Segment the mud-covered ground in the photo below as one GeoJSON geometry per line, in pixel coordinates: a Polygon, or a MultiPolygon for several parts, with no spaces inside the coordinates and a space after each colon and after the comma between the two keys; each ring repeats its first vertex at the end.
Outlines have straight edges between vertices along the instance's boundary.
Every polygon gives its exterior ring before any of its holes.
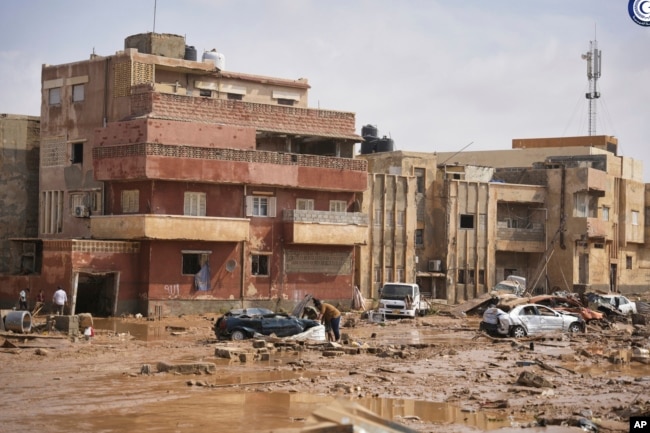
{"type": "MultiPolygon", "coordinates": [[[[310,414],[337,401],[358,403],[382,417],[421,432],[527,431],[554,432],[584,431],[577,426],[605,431],[627,432],[629,416],[650,414],[650,364],[630,360],[632,346],[650,347],[647,331],[630,325],[590,326],[585,334],[551,335],[535,339],[493,339],[477,331],[479,318],[458,318],[442,315],[381,323],[370,322],[357,313],[345,313],[342,347],[330,347],[325,343],[300,343],[270,340],[265,343],[217,341],[212,330],[217,315],[173,317],[155,321],[133,318],[95,319],[95,335],[90,341],[54,331],[17,336],[6,333],[0,335],[1,432],[60,432],[64,431],[125,432],[298,432],[312,421],[310,414]],[[163,365],[174,367],[214,365],[213,370],[187,374],[163,370],[163,365]],[[233,360],[216,357],[216,349],[233,351],[233,360]]],[[[36,330],[45,318],[33,318],[36,330]]]]}

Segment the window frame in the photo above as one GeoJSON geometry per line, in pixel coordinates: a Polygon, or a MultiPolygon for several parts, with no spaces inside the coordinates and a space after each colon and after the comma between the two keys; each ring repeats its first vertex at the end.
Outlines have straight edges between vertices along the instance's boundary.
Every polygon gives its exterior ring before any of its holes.
{"type": "Polygon", "coordinates": [[[62,93],[62,87],[54,87],[49,89],[48,90],[48,105],[51,106],[60,106],[62,101],[61,97],[62,93]]]}
{"type": "Polygon", "coordinates": [[[330,200],[329,203],[329,211],[332,212],[339,212],[343,213],[347,212],[348,204],[345,200],[330,200]]]}
{"type": "Polygon", "coordinates": [[[76,84],[72,85],[72,92],[71,97],[72,103],[79,103],[85,101],[85,84],[81,83],[80,84],[76,84]]]}
{"type": "Polygon", "coordinates": [[[203,265],[207,262],[209,264],[210,255],[213,251],[201,250],[181,250],[181,275],[186,276],[193,276],[197,274],[201,269],[203,265]],[[192,266],[192,269],[188,269],[188,268],[192,266]],[[193,271],[194,268],[197,271],[193,271]]]}
{"type": "Polygon", "coordinates": [[[133,190],[121,190],[121,208],[123,214],[135,214],[139,213],[139,189],[133,190]]]}
{"type": "Polygon", "coordinates": [[[275,196],[251,195],[246,196],[246,216],[249,217],[272,218],[276,216],[276,204],[277,200],[275,196]],[[266,202],[266,210],[264,214],[261,214],[260,212],[262,208],[261,206],[262,202],[266,202]]]}
{"type": "Polygon", "coordinates": [[[296,210],[301,210],[310,211],[314,210],[314,199],[298,198],[296,200],[296,210]]]}
{"type": "Polygon", "coordinates": [[[464,230],[474,230],[475,228],[475,215],[473,214],[460,214],[459,219],[459,229],[464,230]]]}
{"type": "Polygon", "coordinates": [[[250,257],[251,257],[250,266],[251,276],[256,277],[270,277],[270,260],[271,254],[252,253],[250,257]]]}
{"type": "Polygon", "coordinates": [[[207,196],[205,192],[187,191],[184,192],[183,211],[183,215],[188,216],[195,216],[202,217],[206,216],[207,200],[207,196]]]}

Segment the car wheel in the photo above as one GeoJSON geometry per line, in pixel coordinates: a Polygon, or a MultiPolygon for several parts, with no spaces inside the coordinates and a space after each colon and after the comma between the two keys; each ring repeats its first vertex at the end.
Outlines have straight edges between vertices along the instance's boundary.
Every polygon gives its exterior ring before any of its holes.
{"type": "Polygon", "coordinates": [[[515,338],[521,338],[526,336],[526,332],[524,328],[521,326],[515,326],[511,331],[511,336],[515,338]]]}
{"type": "Polygon", "coordinates": [[[576,333],[581,331],[582,329],[580,325],[580,324],[573,322],[569,327],[568,331],[571,333],[576,333]]]}
{"type": "Polygon", "coordinates": [[[240,330],[236,330],[231,333],[231,339],[237,341],[238,341],[246,339],[246,336],[244,332],[240,330]]]}

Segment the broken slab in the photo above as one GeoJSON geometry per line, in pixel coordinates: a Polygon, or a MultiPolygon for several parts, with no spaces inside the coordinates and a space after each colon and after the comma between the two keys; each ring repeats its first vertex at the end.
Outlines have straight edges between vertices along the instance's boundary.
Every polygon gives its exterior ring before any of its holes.
{"type": "Polygon", "coordinates": [[[216,364],[212,363],[202,362],[193,363],[173,364],[168,363],[164,362],[157,362],[157,372],[170,372],[182,374],[203,374],[201,373],[214,374],[216,371],[216,364]]]}

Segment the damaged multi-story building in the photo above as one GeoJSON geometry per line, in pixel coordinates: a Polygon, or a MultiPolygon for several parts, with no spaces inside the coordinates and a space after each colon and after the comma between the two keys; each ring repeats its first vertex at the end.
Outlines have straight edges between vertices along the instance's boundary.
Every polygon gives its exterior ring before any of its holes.
{"type": "Polygon", "coordinates": [[[370,218],[371,232],[367,249],[368,267],[361,272],[374,294],[383,283],[392,279],[418,282],[425,293],[438,301],[454,304],[488,293],[495,284],[511,275],[525,276],[529,291],[540,293],[559,291],[616,291],[624,293],[641,293],[646,291],[650,273],[648,186],[642,181],[643,169],[641,162],[618,154],[618,139],[610,136],[573,137],[513,140],[512,149],[450,153],[372,152],[361,156],[369,161],[369,186],[364,207],[370,218]]]}
{"type": "MultiPolygon", "coordinates": [[[[234,306],[260,305],[289,308],[309,294],[327,300],[348,300],[353,296],[356,246],[365,242],[368,216],[360,212],[360,197],[367,187],[367,162],[354,158],[355,144],[363,141],[355,131],[355,113],[308,108],[308,80],[275,78],[227,71],[223,54],[210,50],[200,57],[181,35],[147,33],[125,38],[124,49],[106,57],[92,54],[88,60],[59,65],[43,65],[40,152],[38,237],[13,240],[16,248],[39,252],[27,278],[8,283],[16,288],[24,285],[45,290],[48,297],[60,285],[70,293],[71,312],[88,312],[100,316],[139,312],[148,316],[225,310],[234,306]]],[[[11,271],[15,274],[23,259],[20,254],[12,258],[11,271]]]]}

